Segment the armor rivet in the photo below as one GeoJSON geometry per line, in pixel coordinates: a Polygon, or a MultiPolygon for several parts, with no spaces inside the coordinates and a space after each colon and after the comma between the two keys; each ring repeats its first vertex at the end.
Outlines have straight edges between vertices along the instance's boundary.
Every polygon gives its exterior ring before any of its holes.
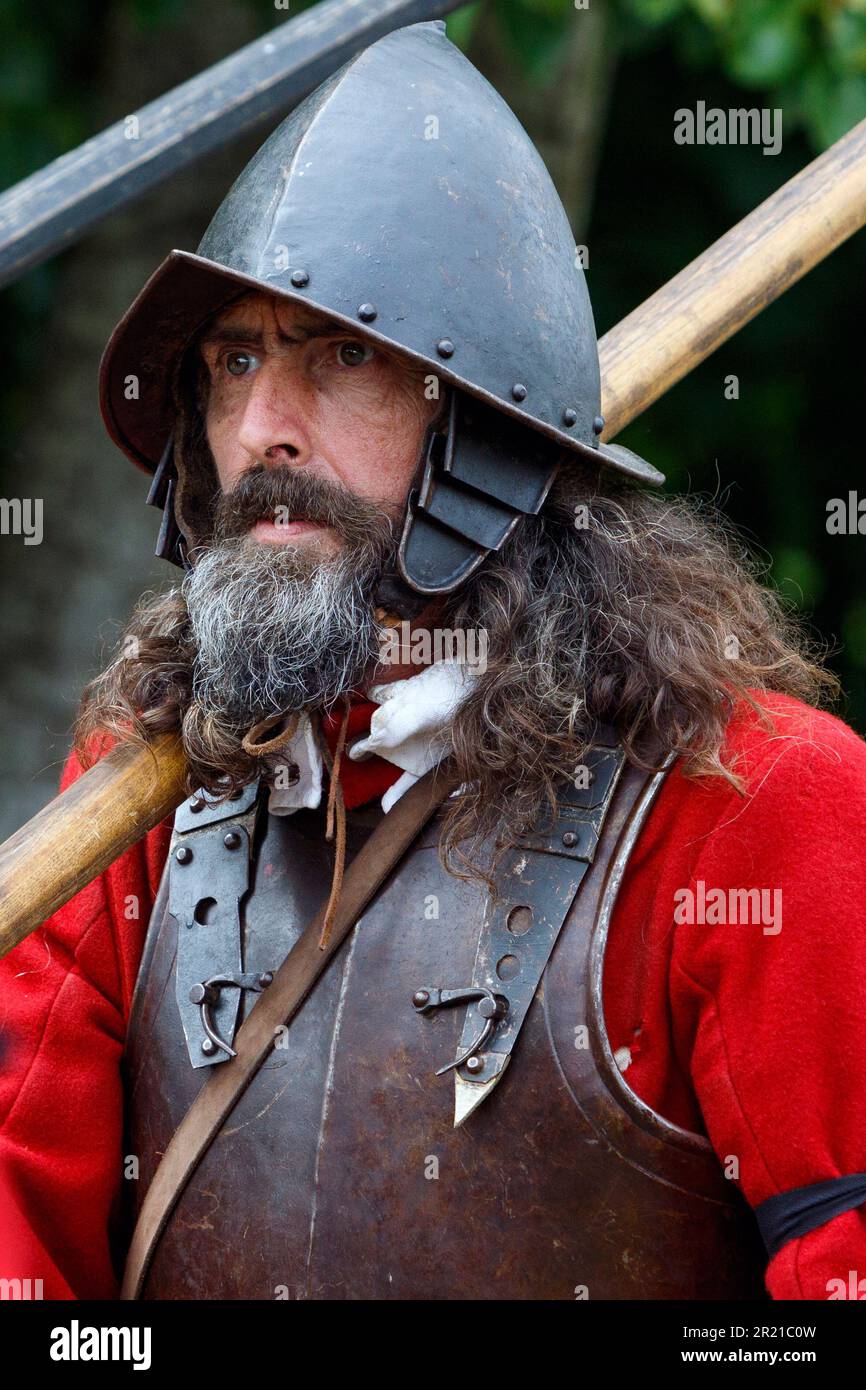
{"type": "Polygon", "coordinates": [[[377,310],[371,303],[363,303],[358,310],[358,315],[361,320],[365,322],[371,322],[375,320],[377,316],[377,310]]]}
{"type": "Polygon", "coordinates": [[[593,430],[595,434],[600,435],[604,429],[606,423],[604,416],[599,415],[594,418],[593,425],[593,430]]]}
{"type": "Polygon", "coordinates": [[[422,1007],[429,1002],[430,996],[428,991],[424,990],[419,990],[413,996],[413,1004],[417,1007],[422,1007]]]}
{"type": "Polygon", "coordinates": [[[512,386],[511,395],[515,401],[522,401],[526,398],[527,392],[526,386],[521,383],[516,383],[512,386]]]}
{"type": "Polygon", "coordinates": [[[259,983],[262,988],[266,988],[272,984],[273,980],[273,972],[264,972],[259,977],[259,983]]]}
{"type": "Polygon", "coordinates": [[[572,831],[567,831],[562,836],[562,842],[565,847],[572,847],[577,843],[578,837],[576,833],[572,831]]]}
{"type": "Polygon", "coordinates": [[[439,355],[444,358],[448,358],[452,356],[455,350],[453,342],[447,338],[443,338],[437,342],[436,349],[439,355]]]}
{"type": "Polygon", "coordinates": [[[309,282],[309,273],[302,269],[295,269],[291,275],[291,281],[292,285],[298,288],[305,287],[309,282]]]}
{"type": "Polygon", "coordinates": [[[201,1049],[202,1053],[208,1056],[212,1055],[215,1050],[215,1045],[208,1037],[201,1042],[201,1049]]]}
{"type": "Polygon", "coordinates": [[[465,1063],[466,1070],[471,1073],[479,1073],[483,1068],[484,1064],[483,1059],[477,1056],[471,1056],[465,1063]]]}
{"type": "Polygon", "coordinates": [[[197,813],[203,810],[206,804],[204,798],[200,797],[194,797],[189,804],[189,808],[190,812],[197,813]]]}
{"type": "Polygon", "coordinates": [[[574,408],[568,407],[563,412],[563,424],[567,427],[573,426],[577,420],[577,412],[574,408]]]}
{"type": "Polygon", "coordinates": [[[180,864],[187,864],[192,860],[193,856],[192,849],[187,846],[181,846],[176,850],[175,857],[180,864]]]}
{"type": "Polygon", "coordinates": [[[224,837],[224,844],[227,849],[232,850],[237,849],[241,843],[241,835],[236,831],[228,831],[224,837]]]}

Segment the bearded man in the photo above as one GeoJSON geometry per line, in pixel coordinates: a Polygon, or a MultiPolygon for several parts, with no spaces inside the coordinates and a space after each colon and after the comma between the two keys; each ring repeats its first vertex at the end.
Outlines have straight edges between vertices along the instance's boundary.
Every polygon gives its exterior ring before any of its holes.
{"type": "Polygon", "coordinates": [[[102,366],[102,407],[112,438],[155,475],[149,499],[165,510],[158,552],[184,566],[181,583],[142,600],[110,665],[86,690],[63,786],[112,744],[178,730],[190,765],[188,800],[3,961],[0,1181],[5,1277],[43,1278],[46,1296],[113,1297],[129,1249],[124,1294],[148,1298],[489,1299],[826,1298],[866,1261],[864,865],[860,831],[866,806],[866,746],[821,706],[836,686],[727,526],[704,506],[655,491],[662,475],[629,451],[602,444],[596,335],[566,216],[526,134],[436,23],[400,29],[355,57],[277,128],[224,201],[195,255],[173,251],[115,331],[102,366]],[[250,1064],[245,1046],[313,931],[305,977],[250,1064]]]}

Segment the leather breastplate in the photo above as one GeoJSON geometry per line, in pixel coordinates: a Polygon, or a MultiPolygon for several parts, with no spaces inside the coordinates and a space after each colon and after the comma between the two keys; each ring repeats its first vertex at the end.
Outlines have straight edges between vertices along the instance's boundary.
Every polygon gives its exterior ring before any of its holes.
{"type": "MultiPolygon", "coordinates": [[[[433,820],[386,882],[234,1109],[180,1199],[156,1250],[143,1297],[213,1299],[753,1299],[762,1297],[762,1254],[753,1216],[723,1171],[706,1138],[671,1125],[634,1096],[611,1056],[600,1006],[605,932],[628,851],[628,827],[613,804],[592,870],[607,885],[601,908],[589,922],[575,898],[518,1037],[506,1075],[462,1127],[454,1129],[454,1080],[434,1073],[459,1052],[465,1010],[443,1009],[422,1019],[411,1003],[420,986],[471,982],[487,892],[482,884],[457,880],[441,867],[437,853],[442,814],[433,820]]],[[[139,1159],[139,1179],[128,1183],[128,1219],[133,1219],[171,1136],[208,1074],[192,1067],[174,989],[179,923],[168,910],[167,874],[155,905],[133,1006],[126,1053],[127,1149],[139,1159]]],[[[302,811],[284,819],[262,813],[249,891],[240,908],[244,972],[266,972],[279,964],[324,897],[333,862],[319,812],[302,811]]],[[[382,812],[368,808],[348,814],[348,855],[356,853],[382,812]]],[[[255,996],[244,994],[239,1014],[244,1017],[255,996]]],[[[622,783],[643,775],[628,768],[622,783]]]]}

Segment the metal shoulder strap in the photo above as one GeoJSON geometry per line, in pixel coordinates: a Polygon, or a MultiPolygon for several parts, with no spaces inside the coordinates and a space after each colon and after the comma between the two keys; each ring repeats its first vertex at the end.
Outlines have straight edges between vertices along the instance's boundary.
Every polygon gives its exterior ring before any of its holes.
{"type": "Polygon", "coordinates": [[[201,791],[181,804],[176,814],[168,868],[168,908],[177,921],[177,961],[175,981],[177,1003],[192,1067],[201,1068],[225,1062],[235,1056],[233,1044],[243,991],[259,992],[271,983],[272,974],[252,974],[243,971],[240,903],[249,888],[256,818],[262,808],[258,779],[230,800],[218,802],[201,791]]]}
{"type": "MultiPolygon", "coordinates": [[[[640,794],[650,774],[623,775],[626,759],[611,730],[605,730],[573,778],[560,784],[555,815],[516,842],[494,872],[496,891],[489,898],[478,941],[472,982],[452,989],[423,985],[412,997],[416,1012],[425,1016],[442,1007],[467,1004],[463,1029],[455,1058],[437,1072],[455,1071],[455,1124],[457,1128],[487,1098],[504,1075],[522,1027],[563,926],[595,860],[610,811],[619,790],[618,813],[613,831],[616,836],[622,815],[640,794]]],[[[602,883],[590,883],[590,897],[600,895],[602,883]]]]}

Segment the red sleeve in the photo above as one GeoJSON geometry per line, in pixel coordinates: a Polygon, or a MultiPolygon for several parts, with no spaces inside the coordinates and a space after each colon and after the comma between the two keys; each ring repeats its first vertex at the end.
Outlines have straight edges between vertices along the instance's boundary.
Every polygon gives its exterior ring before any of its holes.
{"type": "MultiPolygon", "coordinates": [[[[722,813],[699,841],[689,891],[721,889],[731,903],[730,889],[764,889],[759,922],[711,922],[707,895],[703,922],[679,922],[675,929],[670,976],[671,1003],[679,1037],[689,1040],[690,1055],[684,1055],[713,1147],[724,1164],[737,1160],[740,1186],[751,1205],[794,1189],[866,1169],[866,744],[840,721],[786,701],[778,734],[756,736],[754,728],[741,735],[740,750],[749,788],[747,798],[725,797],[722,813]]],[[[769,1263],[766,1288],[776,1299],[826,1299],[849,1281],[850,1270],[866,1274],[866,1206],[850,1210],[785,1245],[769,1263]]],[[[739,909],[738,917],[758,915],[739,909]]]]}
{"type": "MultiPolygon", "coordinates": [[[[0,1278],[41,1281],[43,1298],[102,1298],[116,1295],[117,1281],[110,1250],[111,1219],[122,1181],[122,1098],[119,1065],[130,1003],[145,933],[170,838],[171,819],[164,821],[0,961],[0,1278]]],[[[78,759],[71,753],[61,779],[62,791],[82,773],[78,759]]]]}

